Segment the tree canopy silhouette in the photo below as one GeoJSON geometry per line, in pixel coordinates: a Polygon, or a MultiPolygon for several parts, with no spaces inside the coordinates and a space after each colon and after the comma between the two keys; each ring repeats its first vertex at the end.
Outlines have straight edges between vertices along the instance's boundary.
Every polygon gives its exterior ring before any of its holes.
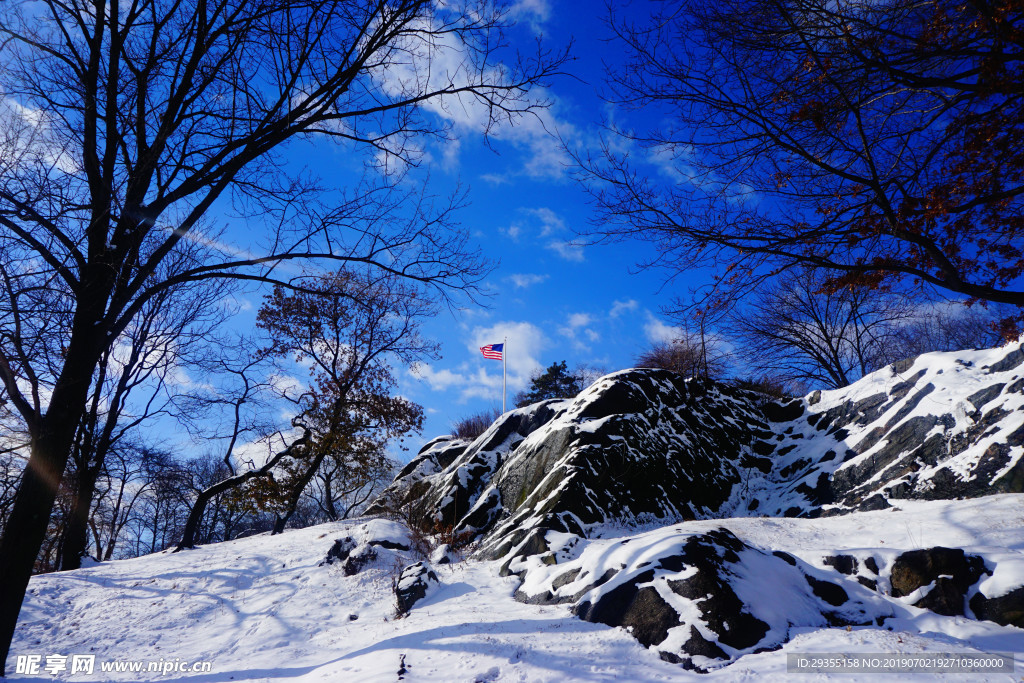
{"type": "Polygon", "coordinates": [[[658,256],[646,265],[663,265],[675,274],[699,264],[716,267],[718,293],[748,289],[751,282],[800,263],[824,270],[830,288],[929,285],[975,299],[1024,305],[1024,214],[1024,31],[1021,1],[896,0],[836,3],[829,0],[684,0],[659,4],[649,22],[634,22],[613,11],[609,20],[627,57],[610,75],[610,98],[623,106],[659,112],[658,122],[649,130],[612,129],[601,154],[579,155],[582,176],[601,209],[593,233],[599,239],[643,238],[657,244],[658,256]],[[640,158],[658,165],[658,172],[647,172],[640,158]]]}
{"type": "Polygon", "coordinates": [[[417,139],[446,136],[443,112],[455,106],[472,108],[487,125],[510,124],[544,104],[529,96],[530,88],[557,72],[566,55],[538,52],[503,63],[505,15],[501,2],[437,3],[432,0],[197,0],[193,2],[150,0],[120,3],[43,0],[5,3],[0,13],[0,275],[0,379],[5,399],[23,421],[30,438],[30,456],[0,543],[0,662],[5,660],[27,583],[99,359],[154,297],[184,282],[226,277],[295,287],[286,264],[297,261],[324,266],[359,263],[433,286],[440,297],[474,289],[488,269],[451,220],[461,198],[437,198],[398,177],[370,172],[359,186],[337,188],[310,172],[288,173],[283,154],[291,143],[320,139],[337,141],[349,151],[409,160],[417,139]],[[236,245],[214,226],[213,213],[245,226],[236,245]]]}

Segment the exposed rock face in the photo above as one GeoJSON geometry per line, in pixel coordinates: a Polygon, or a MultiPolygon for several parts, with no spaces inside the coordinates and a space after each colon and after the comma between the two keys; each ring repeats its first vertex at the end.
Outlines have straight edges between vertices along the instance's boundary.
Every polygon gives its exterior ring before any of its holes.
{"type": "Polygon", "coordinates": [[[411,550],[411,542],[407,530],[397,523],[387,520],[373,520],[357,527],[352,535],[336,540],[328,551],[321,566],[339,563],[342,571],[347,577],[356,574],[372,563],[388,560],[393,560],[397,557],[396,552],[405,552],[411,550]]]}
{"type": "MultiPolygon", "coordinates": [[[[756,438],[772,434],[752,393],[725,386],[689,381],[674,373],[658,370],[629,370],[606,376],[571,401],[549,401],[509,412],[462,452],[443,471],[413,480],[400,476],[374,507],[384,508],[387,498],[413,504],[439,524],[454,525],[457,532],[472,532],[482,537],[483,556],[500,558],[524,543],[532,530],[556,530],[582,534],[586,526],[611,519],[634,520],[657,518],[672,520],[712,516],[727,502],[742,478],[740,461],[756,438]]],[[[444,447],[444,442],[434,441],[415,463],[444,447]]]]}
{"type": "Polygon", "coordinates": [[[855,510],[885,509],[893,499],[948,499],[1024,491],[1024,374],[1023,353],[1019,344],[1001,349],[928,354],[884,368],[843,389],[812,394],[804,400],[808,411],[777,431],[772,471],[752,486],[761,490],[758,512],[781,515],[792,509],[797,515],[834,514],[855,510]]]}
{"type": "Polygon", "coordinates": [[[1004,595],[993,598],[988,598],[981,592],[976,593],[970,600],[970,607],[978,619],[993,621],[1002,625],[1013,625],[1024,629],[1024,586],[1015,589],[1004,595]]]}
{"type": "Polygon", "coordinates": [[[507,413],[472,444],[443,437],[428,443],[368,512],[381,512],[387,504],[411,504],[424,516],[479,537],[486,557],[509,557],[537,529],[584,534],[587,526],[608,521],[680,520],[752,515],[807,516],[886,508],[898,498],[938,499],[1024,491],[1024,353],[1017,347],[982,351],[928,354],[883,368],[845,389],[820,392],[784,403],[726,385],[690,380],[662,370],[628,370],[605,376],[574,399],[548,401],[507,413]]]}

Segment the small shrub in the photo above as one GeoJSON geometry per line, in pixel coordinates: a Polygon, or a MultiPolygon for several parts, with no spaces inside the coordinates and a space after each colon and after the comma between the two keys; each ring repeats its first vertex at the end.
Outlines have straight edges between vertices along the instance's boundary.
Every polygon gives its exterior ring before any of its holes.
{"type": "Polygon", "coordinates": [[[499,408],[493,407],[479,413],[463,417],[453,423],[452,427],[454,435],[458,438],[470,441],[474,440],[485,432],[502,414],[499,408]]]}
{"type": "Polygon", "coordinates": [[[473,541],[475,536],[473,532],[469,531],[456,532],[453,525],[436,524],[430,536],[434,539],[435,547],[446,544],[453,550],[460,551],[468,547],[473,541]]]}
{"type": "Polygon", "coordinates": [[[764,396],[779,400],[788,400],[794,397],[793,387],[787,383],[777,378],[767,375],[761,377],[737,378],[732,381],[733,386],[741,389],[755,392],[764,396]]]}
{"type": "Polygon", "coordinates": [[[440,523],[413,501],[407,501],[401,504],[391,504],[385,503],[385,516],[400,523],[408,530],[411,543],[411,552],[422,559],[428,559],[439,546],[447,544],[452,550],[462,551],[471,547],[475,539],[475,533],[468,531],[456,532],[453,525],[440,523]]]}

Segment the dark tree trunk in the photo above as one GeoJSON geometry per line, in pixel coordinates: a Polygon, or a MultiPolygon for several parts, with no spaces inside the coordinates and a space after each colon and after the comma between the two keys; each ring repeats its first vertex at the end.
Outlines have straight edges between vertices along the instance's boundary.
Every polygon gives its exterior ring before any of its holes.
{"type": "MultiPolygon", "coordinates": [[[[29,425],[31,435],[30,456],[0,543],[0,675],[4,675],[7,657],[14,635],[21,607],[39,550],[44,546],[50,516],[60,483],[74,445],[77,428],[86,407],[89,384],[99,355],[96,330],[87,314],[80,311],[76,318],[62,373],[55,383],[46,415],[29,425]]],[[[94,298],[102,303],[106,299],[94,298]]]]}
{"type": "Polygon", "coordinates": [[[209,501],[219,493],[227,490],[234,485],[229,478],[200,492],[190,511],[183,530],[182,537],[177,546],[176,551],[188,548],[193,548],[195,544],[195,536],[209,501]]]}
{"type": "Polygon", "coordinates": [[[84,467],[79,470],[76,480],[73,499],[70,512],[66,522],[61,552],[59,559],[59,569],[64,570],[70,570],[80,568],[82,558],[86,553],[89,531],[89,518],[91,513],[93,493],[98,475],[98,469],[94,467],[84,467]]]}
{"type": "Polygon", "coordinates": [[[286,512],[282,515],[277,516],[273,530],[271,535],[276,535],[283,532],[288,521],[294,514],[302,494],[326,457],[326,453],[322,453],[315,457],[308,468],[303,475],[294,485],[291,494],[286,512]]]}
{"type": "Polygon", "coordinates": [[[52,420],[58,427],[52,430],[47,428],[51,420],[44,419],[40,437],[33,440],[30,457],[0,544],[0,663],[5,664],[17,623],[21,607],[39,550],[43,546],[57,490],[67,462],[72,444],[76,419],[69,419],[62,425],[60,420],[52,420]]]}
{"type": "Polygon", "coordinates": [[[207,505],[212,498],[219,494],[227,491],[251,479],[269,475],[273,467],[285,457],[291,455],[295,450],[305,447],[308,437],[308,432],[303,428],[303,436],[278,453],[259,469],[248,471],[238,475],[227,478],[201,491],[193,505],[183,531],[181,540],[177,545],[175,552],[195,546],[195,535],[207,505]]]}

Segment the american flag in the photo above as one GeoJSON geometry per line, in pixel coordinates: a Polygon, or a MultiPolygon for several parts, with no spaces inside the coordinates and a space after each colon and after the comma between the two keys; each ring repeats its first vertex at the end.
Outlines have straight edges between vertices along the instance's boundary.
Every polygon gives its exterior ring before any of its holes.
{"type": "Polygon", "coordinates": [[[479,348],[481,351],[484,357],[488,359],[499,360],[503,359],[502,352],[503,354],[503,344],[490,344],[479,348]]]}

